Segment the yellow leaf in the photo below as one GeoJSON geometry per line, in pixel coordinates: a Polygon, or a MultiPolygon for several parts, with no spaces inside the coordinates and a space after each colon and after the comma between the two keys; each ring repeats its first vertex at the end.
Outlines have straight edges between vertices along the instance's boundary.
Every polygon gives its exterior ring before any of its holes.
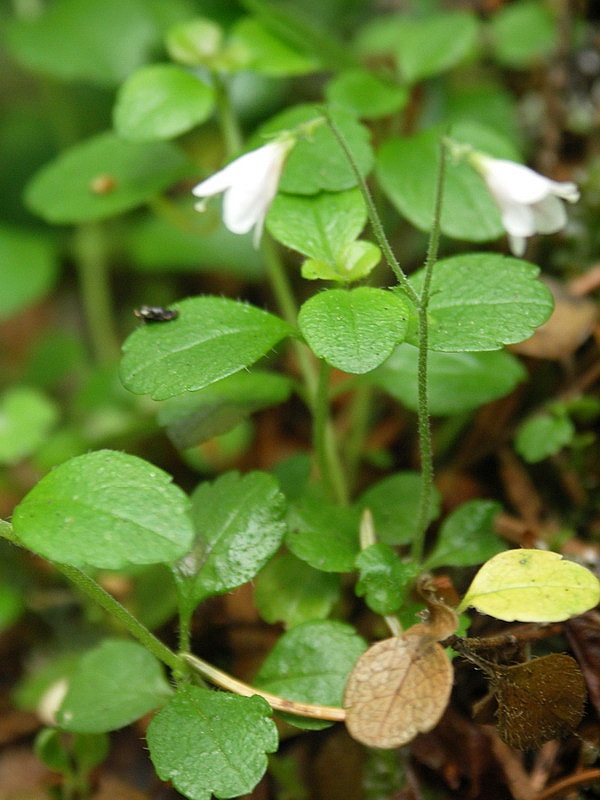
{"type": "Polygon", "coordinates": [[[541,622],[556,622],[581,614],[597,605],[600,600],[600,582],[589,570],[573,562],[564,560],[560,554],[548,551],[532,549],[514,549],[496,555],[483,565],[476,575],[457,610],[459,613],[471,605],[481,612],[506,621],[541,622]]]}

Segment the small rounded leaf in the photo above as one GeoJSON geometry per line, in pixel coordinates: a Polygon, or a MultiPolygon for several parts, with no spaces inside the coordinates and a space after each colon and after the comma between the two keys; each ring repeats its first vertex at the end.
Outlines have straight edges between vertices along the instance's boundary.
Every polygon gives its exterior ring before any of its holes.
{"type": "Polygon", "coordinates": [[[479,570],[457,610],[459,613],[471,605],[481,612],[506,621],[541,622],[556,622],[581,614],[597,605],[600,600],[600,582],[590,571],[577,563],[565,560],[558,553],[533,549],[515,549],[500,553],[492,558],[479,570]]]}
{"type": "Polygon", "coordinates": [[[263,776],[267,766],[266,754],[276,751],[278,740],[275,724],[270,718],[271,711],[265,700],[260,697],[239,697],[229,693],[211,691],[200,687],[182,685],[172,699],[158,712],[149,725],[147,739],[151,757],[160,778],[171,782],[189,800],[209,800],[212,794],[219,798],[231,798],[248,794],[263,776]]]}
{"type": "Polygon", "coordinates": [[[25,198],[28,208],[50,224],[68,224],[100,220],[132,209],[143,204],[189,173],[193,167],[179,149],[167,142],[138,142],[124,141],[109,131],[79,143],[64,151],[35,174],[26,187],[25,198]]]}
{"type": "Polygon", "coordinates": [[[419,733],[426,732],[434,728],[447,706],[453,679],[452,666],[443,648],[431,637],[410,628],[403,636],[390,638],[373,645],[358,661],[347,684],[344,697],[344,706],[347,710],[346,725],[351,736],[366,745],[381,748],[396,748],[408,743],[419,733]]]}
{"type": "Polygon", "coordinates": [[[314,295],[303,305],[299,315],[299,323],[301,330],[313,352],[334,367],[352,374],[365,374],[384,362],[396,345],[404,339],[407,330],[408,308],[403,299],[397,295],[385,290],[369,287],[360,287],[349,291],[334,289],[314,295]]]}
{"type": "Polygon", "coordinates": [[[169,64],[154,64],[142,68],[129,77],[119,90],[117,101],[114,111],[114,122],[117,132],[125,138],[137,141],[152,141],[172,138],[189,130],[206,119],[211,114],[213,106],[213,90],[191,73],[177,66],[169,64]]]}
{"type": "Polygon", "coordinates": [[[135,642],[108,639],[83,655],[69,681],[67,692],[57,713],[58,724],[65,730],[90,733],[114,730],[125,726],[166,702],[172,692],[159,661],[143,647],[135,642]]]}
{"type": "Polygon", "coordinates": [[[399,747],[411,741],[417,734],[431,730],[436,726],[448,703],[453,681],[452,665],[439,641],[451,635],[457,628],[457,617],[453,610],[437,599],[425,585],[421,590],[427,598],[429,621],[415,624],[402,635],[379,642],[368,649],[357,661],[346,686],[343,705],[347,709],[346,725],[352,737],[369,746],[383,748],[399,747]]]}
{"type": "Polygon", "coordinates": [[[189,501],[182,490],[171,483],[171,476],[142,459],[119,452],[103,450],[75,457],[58,466],[41,480],[14,510],[13,527],[18,541],[33,551],[51,560],[78,567],[93,566],[102,569],[121,569],[130,564],[149,564],[173,561],[187,552],[193,540],[193,527],[188,512],[189,501]]]}

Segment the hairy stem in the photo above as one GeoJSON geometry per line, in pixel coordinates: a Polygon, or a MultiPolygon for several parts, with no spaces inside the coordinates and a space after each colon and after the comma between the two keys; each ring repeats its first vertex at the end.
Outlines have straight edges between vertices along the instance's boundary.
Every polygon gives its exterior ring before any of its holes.
{"type": "Polygon", "coordinates": [[[410,284],[406,275],[399,264],[388,241],[369,188],[347,143],[343,134],[332,118],[326,107],[324,113],[331,130],[349,162],[357,180],[358,185],[366,205],[368,215],[373,231],[390,269],[394,272],[399,285],[416,305],[420,299],[410,284]]]}
{"type": "Polygon", "coordinates": [[[101,586],[84,572],[78,568],[53,562],[55,568],[71,581],[80,591],[99,605],[107,612],[121,623],[125,629],[158,659],[178,674],[184,670],[180,657],[166,646],[120,603],[101,586]]]}
{"type": "Polygon", "coordinates": [[[418,427],[422,480],[416,531],[411,550],[412,559],[417,563],[421,562],[423,555],[425,536],[428,527],[430,504],[434,481],[433,456],[429,411],[428,356],[429,345],[428,314],[433,269],[438,255],[446,162],[445,147],[440,142],[433,223],[424,270],[424,281],[418,305],[418,366],[417,370],[418,392],[418,427]]]}

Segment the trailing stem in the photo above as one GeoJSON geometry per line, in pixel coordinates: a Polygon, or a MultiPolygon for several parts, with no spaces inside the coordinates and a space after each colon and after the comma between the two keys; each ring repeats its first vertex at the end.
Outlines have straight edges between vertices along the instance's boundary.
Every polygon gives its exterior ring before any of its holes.
{"type": "Polygon", "coordinates": [[[179,656],[166,646],[120,603],[101,586],[84,572],[76,567],[53,562],[56,569],[66,577],[83,593],[99,605],[107,612],[119,621],[128,632],[156,657],[175,672],[181,674],[183,670],[183,666],[179,656]]]}

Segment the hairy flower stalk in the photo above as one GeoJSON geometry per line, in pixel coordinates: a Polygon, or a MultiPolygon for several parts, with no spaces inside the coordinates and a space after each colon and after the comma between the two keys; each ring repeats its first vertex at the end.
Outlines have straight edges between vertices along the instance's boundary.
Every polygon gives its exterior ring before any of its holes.
{"type": "Polygon", "coordinates": [[[257,247],[260,241],[267,212],[276,194],[280,178],[286,159],[296,140],[291,136],[285,136],[241,156],[207,179],[195,186],[192,191],[195,196],[205,199],[195,205],[197,210],[204,211],[207,198],[223,192],[223,222],[230,231],[236,234],[244,234],[254,228],[253,246],[257,247]]]}
{"type": "Polygon", "coordinates": [[[566,225],[567,219],[566,211],[562,199],[574,204],[579,198],[579,190],[574,182],[557,182],[541,175],[528,167],[508,160],[494,158],[472,150],[468,156],[470,162],[482,176],[490,192],[500,211],[503,225],[508,235],[511,250],[515,256],[521,256],[525,253],[526,239],[536,233],[548,234],[559,231],[566,225]]]}

